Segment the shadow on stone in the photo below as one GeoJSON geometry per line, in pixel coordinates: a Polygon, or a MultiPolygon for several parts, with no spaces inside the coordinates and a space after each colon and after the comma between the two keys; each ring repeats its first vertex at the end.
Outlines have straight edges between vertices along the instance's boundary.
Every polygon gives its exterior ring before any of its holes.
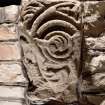
{"type": "Polygon", "coordinates": [[[0,7],[11,5],[20,5],[21,4],[21,0],[0,0],[0,7]]]}

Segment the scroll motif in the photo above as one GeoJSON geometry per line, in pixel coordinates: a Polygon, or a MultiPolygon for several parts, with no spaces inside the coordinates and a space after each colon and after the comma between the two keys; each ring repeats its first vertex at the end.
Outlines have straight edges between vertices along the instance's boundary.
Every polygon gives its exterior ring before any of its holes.
{"type": "Polygon", "coordinates": [[[30,83],[31,83],[32,87],[29,85],[26,96],[27,96],[28,101],[28,105],[34,104],[38,102],[46,101],[51,99],[56,100],[60,102],[67,103],[72,103],[77,101],[77,96],[76,89],[78,78],[80,54],[81,39],[80,30],[80,18],[79,14],[80,10],[80,4],[79,2],[61,1],[58,2],[32,1],[22,8],[21,19],[20,27],[23,29],[21,29],[20,38],[24,56],[23,58],[23,62],[27,71],[30,83]]]}

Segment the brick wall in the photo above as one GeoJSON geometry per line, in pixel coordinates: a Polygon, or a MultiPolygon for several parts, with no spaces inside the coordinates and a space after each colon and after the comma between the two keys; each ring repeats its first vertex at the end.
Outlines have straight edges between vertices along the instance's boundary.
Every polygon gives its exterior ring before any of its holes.
{"type": "Polygon", "coordinates": [[[0,7],[0,105],[25,105],[25,100],[24,95],[26,90],[27,84],[27,80],[24,74],[22,73],[24,73],[21,61],[21,49],[19,44],[18,33],[17,26],[19,14],[19,11],[21,7],[17,5],[10,5],[8,6],[0,7]]]}

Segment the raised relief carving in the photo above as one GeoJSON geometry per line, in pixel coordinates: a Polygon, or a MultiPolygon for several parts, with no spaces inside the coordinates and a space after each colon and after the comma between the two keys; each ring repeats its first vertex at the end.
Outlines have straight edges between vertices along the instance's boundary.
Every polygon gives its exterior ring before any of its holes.
{"type": "Polygon", "coordinates": [[[27,90],[26,97],[28,101],[27,102],[28,105],[32,105],[36,103],[43,103],[49,100],[55,100],[64,103],[74,103],[78,101],[77,96],[77,90],[76,92],[78,77],[80,61],[81,41],[81,27],[80,25],[81,19],[79,14],[81,10],[80,2],[68,1],[51,2],[50,0],[48,1],[37,1],[36,0],[29,2],[27,5],[22,8],[21,16],[21,20],[19,24],[20,30],[20,39],[23,51],[23,62],[26,69],[30,84],[27,90]]]}

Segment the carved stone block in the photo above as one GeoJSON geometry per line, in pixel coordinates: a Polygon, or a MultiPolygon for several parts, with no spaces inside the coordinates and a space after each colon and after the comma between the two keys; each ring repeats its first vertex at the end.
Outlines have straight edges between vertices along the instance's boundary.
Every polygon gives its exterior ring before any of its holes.
{"type": "Polygon", "coordinates": [[[0,86],[0,94],[1,92],[0,96],[1,98],[5,97],[6,100],[9,96],[10,99],[19,99],[17,100],[22,99],[24,99],[24,95],[25,89],[24,87],[16,86],[0,86]]]}
{"type": "Polygon", "coordinates": [[[23,4],[20,16],[19,27],[19,32],[21,45],[23,52],[23,63],[26,70],[27,76],[29,80],[29,85],[27,90],[26,97],[27,105],[42,104],[52,100],[61,103],[59,104],[82,105],[99,105],[104,104],[105,94],[105,1],[100,1],[92,0],[94,1],[86,0],[82,1],[72,0],[65,1],[65,0],[31,0],[24,5],[23,4]]]}
{"type": "Polygon", "coordinates": [[[81,10],[81,3],[77,1],[49,1],[45,0],[44,2],[43,0],[37,1],[35,0],[28,3],[22,9],[20,21],[19,25],[20,29],[19,33],[20,37],[20,39],[23,51],[23,62],[26,69],[29,80],[31,85],[29,85],[26,95],[27,100],[28,100],[27,104],[32,105],[36,103],[44,103],[50,100],[54,100],[63,103],[77,103],[78,99],[77,98],[77,85],[79,73],[80,58],[81,46],[81,14],[80,16],[81,10]]]}

